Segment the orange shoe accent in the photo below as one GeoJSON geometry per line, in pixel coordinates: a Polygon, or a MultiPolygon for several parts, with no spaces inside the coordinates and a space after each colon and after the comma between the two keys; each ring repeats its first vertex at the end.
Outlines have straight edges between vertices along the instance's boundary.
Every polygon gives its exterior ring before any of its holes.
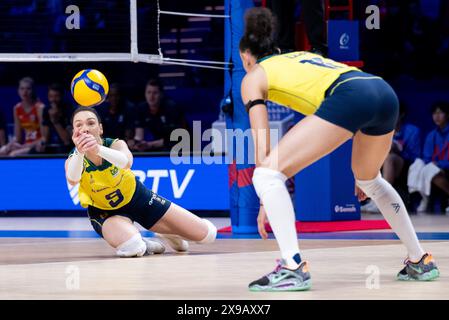
{"type": "Polygon", "coordinates": [[[306,261],[302,269],[302,270],[304,273],[309,272],[308,264],[306,261]]]}
{"type": "Polygon", "coordinates": [[[434,261],[433,257],[429,252],[427,256],[424,260],[424,264],[426,265],[433,261],[434,261]]]}

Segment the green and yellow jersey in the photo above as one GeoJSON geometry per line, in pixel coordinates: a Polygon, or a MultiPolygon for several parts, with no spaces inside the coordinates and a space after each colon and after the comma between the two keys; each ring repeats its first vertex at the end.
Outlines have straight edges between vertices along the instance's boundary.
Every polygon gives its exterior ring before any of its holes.
{"type": "MultiPolygon", "coordinates": [[[[85,157],[83,166],[84,166],[80,181],[79,192],[79,198],[82,207],[86,208],[90,205],[103,210],[112,210],[120,208],[124,206],[130,202],[136,189],[136,180],[135,176],[130,169],[122,169],[117,167],[104,159],[101,165],[97,166],[85,157]]],[[[110,147],[117,139],[103,138],[103,146],[110,147]]],[[[70,155],[74,152],[73,150],[70,155]]]]}
{"type": "Polygon", "coordinates": [[[268,83],[268,95],[267,99],[295,110],[305,115],[309,115],[315,113],[324,99],[326,91],[339,77],[342,74],[354,70],[361,71],[355,67],[348,66],[309,52],[293,52],[285,54],[274,55],[263,58],[258,61],[259,65],[264,69],[268,83]]]}

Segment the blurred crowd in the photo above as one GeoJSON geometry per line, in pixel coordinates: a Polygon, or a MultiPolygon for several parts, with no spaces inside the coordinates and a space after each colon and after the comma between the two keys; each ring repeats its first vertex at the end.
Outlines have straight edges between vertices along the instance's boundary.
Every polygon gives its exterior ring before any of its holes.
{"type": "MultiPolygon", "coordinates": [[[[449,213],[449,206],[448,202],[449,196],[449,101],[436,101],[429,108],[429,114],[432,118],[434,125],[434,129],[423,135],[420,128],[404,120],[407,113],[406,105],[401,101],[400,115],[396,127],[393,141],[390,152],[386,159],[382,169],[382,176],[397,189],[410,211],[418,212],[439,211],[449,213]],[[424,142],[421,137],[425,137],[424,142]]],[[[380,212],[374,203],[368,200],[362,207],[362,211],[371,212],[380,212]]]]}
{"type": "MultiPolygon", "coordinates": [[[[13,132],[8,132],[4,114],[0,114],[0,156],[8,156],[12,157],[30,154],[53,154],[68,153],[73,147],[71,114],[75,107],[66,101],[66,94],[60,84],[53,84],[48,87],[47,98],[48,102],[47,106],[36,94],[34,79],[26,77],[19,80],[18,91],[18,97],[20,101],[10,109],[14,120],[14,127],[13,132]]],[[[142,152],[153,151],[169,151],[171,147],[170,134],[176,128],[190,129],[181,110],[177,108],[174,102],[164,95],[163,86],[158,79],[151,79],[146,84],[144,94],[144,101],[134,104],[127,100],[118,84],[111,84],[107,100],[102,104],[95,107],[100,115],[102,124],[104,137],[117,138],[125,140],[132,151],[142,152]]]]}

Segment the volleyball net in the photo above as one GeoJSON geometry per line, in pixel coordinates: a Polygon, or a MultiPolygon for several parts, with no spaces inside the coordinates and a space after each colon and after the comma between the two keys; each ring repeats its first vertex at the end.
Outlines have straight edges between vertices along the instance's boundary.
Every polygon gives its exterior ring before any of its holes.
{"type": "MultiPolygon", "coordinates": [[[[228,63],[221,61],[186,59],[164,56],[161,48],[160,27],[161,19],[180,27],[189,19],[227,19],[225,15],[190,12],[185,4],[176,5],[184,11],[175,11],[168,7],[163,9],[158,0],[123,0],[119,1],[103,0],[60,0],[46,1],[34,0],[17,2],[8,0],[0,2],[0,62],[81,62],[86,61],[139,62],[157,64],[168,64],[221,69],[226,69],[228,63]]],[[[222,35],[218,35],[222,40],[222,35]]]]}

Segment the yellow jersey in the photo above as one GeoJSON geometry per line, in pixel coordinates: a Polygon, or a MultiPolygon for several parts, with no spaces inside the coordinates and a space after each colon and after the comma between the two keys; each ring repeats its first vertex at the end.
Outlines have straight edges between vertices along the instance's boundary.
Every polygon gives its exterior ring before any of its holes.
{"type": "MultiPolygon", "coordinates": [[[[120,208],[129,203],[136,189],[136,180],[135,176],[130,169],[122,169],[117,167],[104,159],[101,165],[97,166],[86,158],[84,158],[83,169],[79,187],[79,197],[81,206],[86,208],[90,205],[103,210],[112,210],[120,208]]],[[[104,138],[102,144],[106,147],[110,147],[117,139],[104,138]]]]}
{"type": "Polygon", "coordinates": [[[299,112],[305,115],[309,115],[315,113],[324,99],[326,90],[335,82],[341,74],[354,70],[360,71],[358,68],[345,65],[312,53],[302,51],[270,56],[261,59],[257,62],[264,69],[268,83],[268,95],[267,100],[283,105],[299,112]]]}

